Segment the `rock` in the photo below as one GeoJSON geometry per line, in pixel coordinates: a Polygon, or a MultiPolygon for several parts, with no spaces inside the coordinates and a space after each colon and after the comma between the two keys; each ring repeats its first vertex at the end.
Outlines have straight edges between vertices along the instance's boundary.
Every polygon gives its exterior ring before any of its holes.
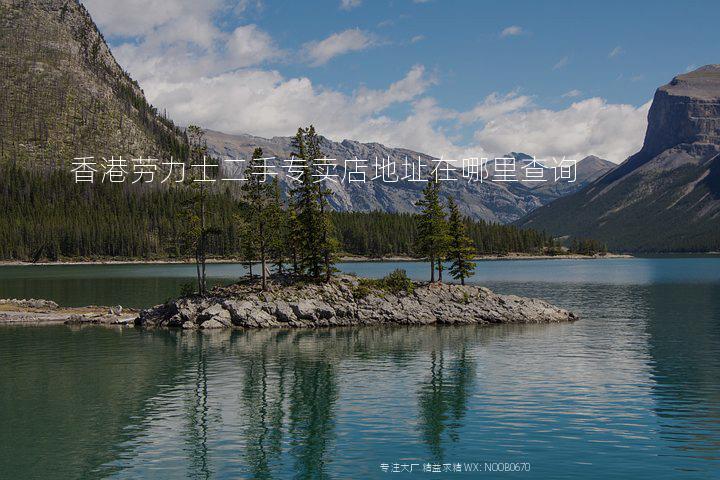
{"type": "Polygon", "coordinates": [[[28,308],[50,310],[56,310],[60,307],[56,302],[50,300],[36,299],[0,299],[0,305],[9,305],[22,308],[28,308]]]}
{"type": "Polygon", "coordinates": [[[122,306],[118,305],[117,306],[111,307],[110,306],[108,314],[118,316],[122,315],[122,306]]]}
{"type": "Polygon", "coordinates": [[[224,324],[218,320],[214,318],[213,318],[203,322],[200,326],[201,329],[208,329],[225,328],[227,325],[224,324]]]}
{"type": "Polygon", "coordinates": [[[85,323],[85,320],[83,316],[78,314],[74,314],[69,316],[65,323],[71,325],[76,324],[80,324],[85,323]]]}
{"type": "Polygon", "coordinates": [[[258,328],[265,328],[273,326],[277,326],[279,323],[275,317],[268,313],[262,308],[254,308],[248,315],[244,324],[236,324],[240,326],[258,328]]]}
{"type": "Polygon", "coordinates": [[[274,287],[274,295],[262,294],[251,286],[238,284],[213,290],[213,297],[206,299],[188,297],[143,311],[135,322],[138,326],[157,326],[207,329],[229,327],[253,328],[292,327],[320,327],[340,325],[412,324],[487,324],[514,323],[552,323],[578,320],[578,316],[540,300],[508,295],[496,295],[485,287],[441,284],[416,284],[414,293],[394,293],[373,287],[361,298],[355,298],[353,291],[359,280],[350,276],[340,276],[328,285],[296,285],[289,283],[274,287]]]}
{"type": "Polygon", "coordinates": [[[283,301],[278,301],[275,305],[275,310],[274,315],[279,321],[284,323],[293,322],[297,320],[297,318],[293,310],[287,302],[283,301]]]}
{"type": "Polygon", "coordinates": [[[224,308],[222,304],[216,303],[210,305],[197,316],[197,323],[203,324],[210,320],[214,320],[225,326],[232,326],[231,314],[228,310],[224,308]]]}
{"type": "Polygon", "coordinates": [[[255,303],[248,301],[243,301],[227,300],[223,302],[224,308],[228,310],[231,315],[231,320],[233,324],[240,325],[246,322],[251,311],[255,308],[255,303]]]}
{"type": "Polygon", "coordinates": [[[290,306],[294,313],[297,318],[303,320],[317,320],[316,312],[315,301],[311,299],[307,300],[301,300],[297,302],[290,303],[290,306]]]}

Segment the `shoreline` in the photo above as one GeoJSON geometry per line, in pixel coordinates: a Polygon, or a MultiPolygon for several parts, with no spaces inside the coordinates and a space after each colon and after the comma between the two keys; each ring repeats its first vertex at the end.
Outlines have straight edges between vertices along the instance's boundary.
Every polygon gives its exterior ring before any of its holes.
{"type": "Polygon", "coordinates": [[[370,279],[340,274],[327,283],[309,283],[277,274],[270,278],[266,290],[261,289],[259,279],[243,280],[230,285],[213,287],[206,295],[185,295],[142,310],[98,306],[62,307],[52,300],[28,299],[0,299],[0,326],[12,325],[41,326],[61,324],[79,326],[84,325],[133,326],[141,328],[179,328],[185,330],[227,328],[253,329],[276,328],[307,328],[380,325],[475,324],[483,325],[573,322],[579,318],[576,314],[536,298],[496,294],[483,286],[420,282],[413,282],[406,277],[388,276],[383,279],[370,279]]]}
{"type": "Polygon", "coordinates": [[[382,279],[370,279],[347,275],[338,275],[326,283],[307,283],[279,275],[270,278],[267,290],[261,290],[258,280],[241,281],[231,285],[214,287],[206,296],[191,295],[180,297],[141,311],[134,325],[140,328],[175,328],[184,330],[233,328],[248,329],[287,328],[321,328],[328,327],[394,325],[456,325],[541,324],[573,322],[579,319],[576,314],[536,298],[496,294],[484,286],[420,282],[390,275],[382,279]]]}
{"type": "Polygon", "coordinates": [[[0,326],[40,326],[63,325],[98,325],[131,326],[139,313],[138,309],[124,309],[120,306],[112,307],[90,305],[81,307],[63,307],[51,300],[33,299],[0,299],[0,326]]]}
{"type": "MultiPolygon", "coordinates": [[[[195,263],[194,258],[186,259],[72,259],[52,261],[42,261],[34,262],[10,260],[0,260],[0,266],[42,266],[67,265],[191,265],[195,263]]],[[[608,253],[604,255],[592,255],[594,256],[576,254],[558,255],[543,255],[511,253],[504,255],[481,255],[474,257],[474,261],[530,260],[586,260],[632,258],[637,258],[633,255],[608,253]]],[[[340,263],[404,262],[424,262],[424,259],[405,256],[369,257],[346,255],[338,257],[340,263]]],[[[234,258],[208,258],[206,264],[241,264],[245,263],[242,259],[234,258]]],[[[697,253],[696,255],[717,255],[718,252],[697,253]]],[[[260,261],[252,261],[255,266],[260,261]]]]}

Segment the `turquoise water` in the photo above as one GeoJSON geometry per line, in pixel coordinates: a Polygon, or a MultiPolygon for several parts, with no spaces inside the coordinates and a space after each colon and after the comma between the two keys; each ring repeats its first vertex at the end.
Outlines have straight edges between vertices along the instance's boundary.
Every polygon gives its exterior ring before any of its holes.
{"type": "MultiPolygon", "coordinates": [[[[0,476],[8,478],[380,478],[450,477],[525,478],[720,478],[720,258],[699,258],[480,262],[477,279],[499,292],[538,296],[581,313],[582,321],[565,325],[374,328],[199,333],[55,327],[3,327],[0,336],[0,476]],[[422,473],[424,464],[473,464],[516,464],[531,471],[511,473],[422,473]],[[413,473],[384,473],[382,464],[413,465],[413,473]]],[[[0,296],[50,297],[66,304],[156,302],[185,280],[186,265],[158,266],[0,267],[0,296]]],[[[382,275],[398,264],[345,264],[342,269],[365,275],[382,275]]],[[[237,265],[212,265],[211,276],[221,282],[240,274],[237,265]]],[[[425,264],[403,263],[412,276],[425,275],[425,264]]]]}
{"type": "MultiPolygon", "coordinates": [[[[0,266],[0,298],[42,298],[54,300],[64,306],[107,305],[122,305],[128,307],[143,308],[163,302],[180,294],[183,285],[195,282],[195,266],[179,264],[146,264],[116,265],[34,265],[0,266]]],[[[469,281],[489,285],[508,285],[512,291],[520,285],[554,284],[566,289],[568,284],[615,285],[677,284],[688,285],[720,283],[720,256],[590,260],[523,260],[478,262],[477,274],[469,281]]],[[[418,262],[357,262],[337,264],[341,271],[365,276],[382,277],[396,268],[403,268],[415,280],[427,280],[429,276],[427,264],[418,262]]],[[[245,267],[239,264],[208,264],[207,270],[209,284],[230,283],[247,274],[245,267]]]]}

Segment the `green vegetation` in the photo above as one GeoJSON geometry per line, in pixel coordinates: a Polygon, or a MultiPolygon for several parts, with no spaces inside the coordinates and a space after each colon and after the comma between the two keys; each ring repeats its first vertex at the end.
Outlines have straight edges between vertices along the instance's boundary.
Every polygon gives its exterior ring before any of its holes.
{"type": "Polygon", "coordinates": [[[449,217],[449,229],[450,243],[448,253],[448,259],[451,263],[450,272],[454,279],[459,279],[462,285],[466,284],[464,280],[474,274],[475,265],[472,261],[475,251],[472,244],[472,240],[466,235],[466,230],[456,202],[451,197],[448,201],[449,217]]]}
{"type": "Polygon", "coordinates": [[[332,193],[323,187],[323,182],[316,180],[316,167],[313,161],[324,157],[319,145],[320,139],[312,125],[304,129],[299,128],[293,140],[294,156],[298,159],[305,160],[300,185],[291,193],[292,207],[296,212],[296,230],[301,247],[299,258],[299,269],[304,273],[314,279],[324,278],[328,282],[334,270],[335,253],[337,249],[337,245],[332,233],[332,225],[329,213],[328,196],[332,193]]]}
{"type": "Polygon", "coordinates": [[[184,132],[147,102],[141,89],[115,61],[85,8],[79,2],[67,2],[59,13],[51,3],[11,2],[0,7],[0,136],[0,159],[34,166],[51,166],[64,168],[69,159],[81,156],[122,156],[127,159],[132,155],[185,159],[188,154],[188,142],[184,132]]]}
{"type": "MultiPolygon", "coordinates": [[[[170,184],[166,187],[145,187],[104,183],[76,184],[70,171],[46,168],[30,170],[7,162],[0,166],[0,259],[31,261],[71,258],[94,258],[111,257],[140,259],[179,258],[194,254],[192,236],[186,234],[191,224],[188,209],[197,204],[197,190],[182,184],[170,184]]],[[[418,215],[378,212],[330,212],[328,216],[340,251],[348,254],[374,257],[391,256],[418,256],[418,215]]],[[[241,221],[248,219],[247,204],[238,201],[238,193],[224,185],[206,189],[205,207],[218,233],[205,239],[207,255],[227,257],[248,257],[243,250],[244,232],[249,231],[241,221]]],[[[553,245],[551,238],[541,232],[465,219],[463,224],[477,254],[505,254],[509,252],[543,253],[544,249],[553,245]]],[[[297,265],[301,253],[298,238],[299,226],[295,210],[286,208],[281,211],[280,223],[271,239],[270,255],[274,264],[297,265]]],[[[274,191],[278,204],[280,194],[274,191]]]]}
{"type": "Polygon", "coordinates": [[[446,253],[450,240],[447,230],[447,224],[444,212],[440,203],[439,194],[440,185],[437,181],[431,178],[423,191],[423,199],[417,203],[422,209],[419,217],[418,232],[418,252],[429,260],[431,271],[430,281],[434,283],[436,268],[438,272],[438,280],[442,282],[443,260],[446,253]]]}
{"type": "Polygon", "coordinates": [[[410,294],[414,293],[415,285],[409,277],[404,269],[397,269],[381,279],[363,278],[358,279],[358,284],[353,291],[354,298],[363,298],[370,294],[373,290],[381,290],[395,294],[403,293],[410,294]]]}
{"type": "MultiPolygon", "coordinates": [[[[262,149],[256,147],[248,166],[250,173],[246,176],[247,180],[242,186],[242,200],[247,219],[243,223],[245,234],[245,257],[251,259],[260,259],[262,289],[266,289],[268,269],[267,264],[268,256],[274,243],[273,238],[283,238],[278,233],[278,229],[281,219],[281,205],[277,193],[277,182],[275,178],[271,183],[263,176],[262,149]]],[[[279,259],[278,263],[282,265],[282,254],[278,252],[279,259]]],[[[252,277],[252,263],[250,263],[250,274],[252,277]]]]}

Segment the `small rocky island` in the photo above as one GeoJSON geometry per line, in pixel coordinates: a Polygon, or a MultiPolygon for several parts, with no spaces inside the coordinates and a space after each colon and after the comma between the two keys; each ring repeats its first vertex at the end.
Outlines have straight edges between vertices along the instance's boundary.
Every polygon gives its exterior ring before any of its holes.
{"type": "Polygon", "coordinates": [[[294,282],[278,276],[272,277],[267,291],[261,291],[257,281],[245,280],[233,285],[213,288],[207,296],[185,296],[142,311],[134,322],[136,326],[145,328],[164,327],[191,329],[244,328],[308,328],[338,326],[375,325],[478,324],[482,325],[567,322],[579,319],[574,313],[554,306],[542,300],[511,295],[499,295],[482,286],[413,282],[404,277],[389,276],[379,280],[364,279],[348,275],[333,277],[329,283],[294,282]]]}

